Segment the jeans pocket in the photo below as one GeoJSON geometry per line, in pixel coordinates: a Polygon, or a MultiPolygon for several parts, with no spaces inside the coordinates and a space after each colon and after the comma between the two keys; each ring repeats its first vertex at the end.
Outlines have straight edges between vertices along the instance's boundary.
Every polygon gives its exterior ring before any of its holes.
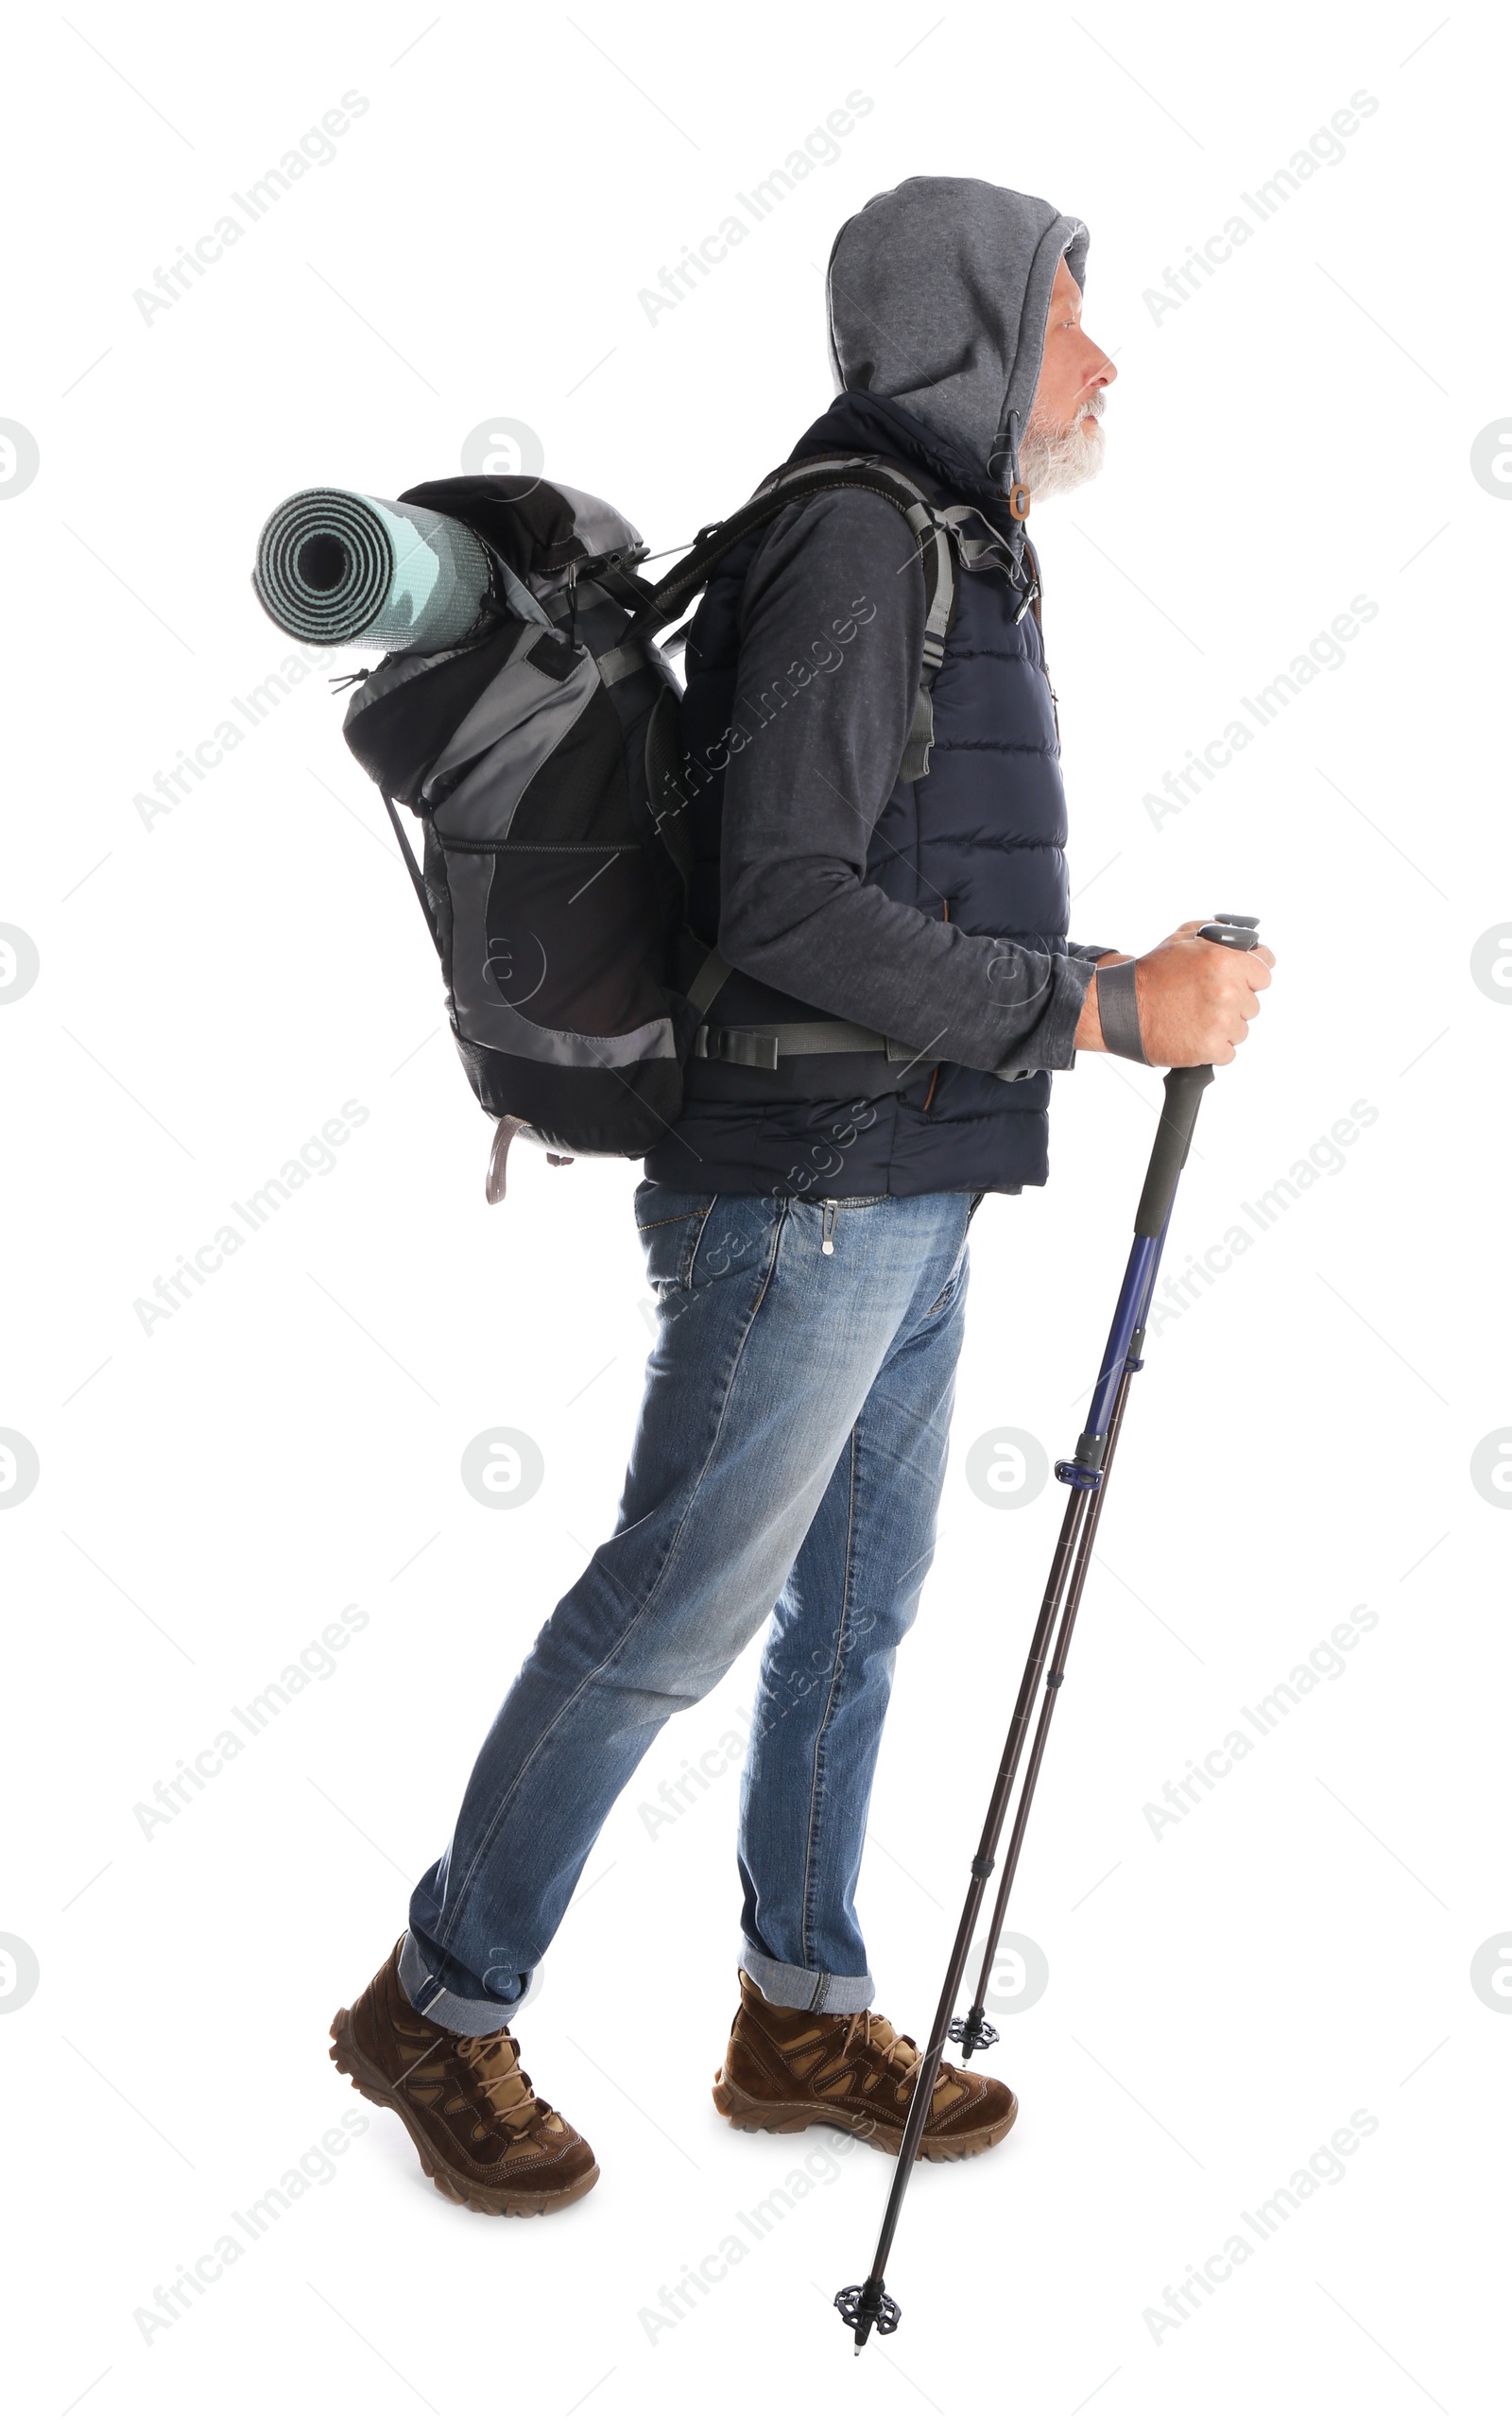
{"type": "Polygon", "coordinates": [[[714,1196],[679,1193],[659,1184],[643,1183],[636,1192],[637,1220],[646,1262],[648,1278],[659,1298],[691,1289],[694,1264],[702,1232],[714,1205],[714,1196]]]}

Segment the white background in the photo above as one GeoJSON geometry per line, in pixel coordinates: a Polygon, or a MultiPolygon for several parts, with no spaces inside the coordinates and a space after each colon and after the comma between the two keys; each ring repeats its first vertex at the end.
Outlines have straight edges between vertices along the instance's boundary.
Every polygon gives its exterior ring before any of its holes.
{"type": "MultiPolygon", "coordinates": [[[[40,449],[40,473],[1,504],[9,816],[0,917],[36,943],[40,976],[2,1006],[10,1304],[0,1420],[37,1449],[40,1479],[1,1514],[9,1675],[3,1929],[40,1960],[26,2004],[3,2013],[14,2423],[1486,2425],[1505,2391],[1498,2257],[1510,2015],[1476,1997],[1472,1955],[1512,1940],[1503,1809],[1511,1515],[1475,1491],[1471,1451],[1505,1424],[1504,1046],[1512,1010],[1471,976],[1471,950],[1512,911],[1499,725],[1508,498],[1471,476],[1475,436],[1512,406],[1498,319],[1502,32],[1488,9],[266,8],[35,11],[10,36],[8,337],[0,410],[40,449]],[[550,1606],[611,1522],[646,1349],[632,1170],[515,1154],[508,1201],[486,1208],[488,1137],[443,1028],[437,972],[379,806],[313,673],[170,815],[144,821],[155,774],[232,715],[285,651],[249,583],[258,529],[280,498],[323,481],[387,493],[456,470],[469,431],[508,417],[541,435],[549,473],[612,499],[654,549],[732,509],[828,401],[821,270],[833,232],[869,195],[915,172],[971,173],[1047,196],[1091,228],[1087,325],[1116,354],[1107,474],[1036,519],[1074,823],[1074,928],[1132,949],[1214,909],[1257,910],[1280,958],[1259,1027],[1203,1113],[1171,1247],[1198,1254],[1364,1099],[1379,1113],[1322,1177],[1176,1322],[1139,1384],[1016,1899],[1016,1925],[1044,1949],[1049,1989],[1005,2020],[1001,2065],[1022,2092],[1011,2139],[965,2171],[917,2173],[889,2279],[905,2310],[856,2366],[829,2294],[866,2272],[886,2182],[865,2153],[826,2180],[670,2329],[642,2322],[799,2162],[804,2143],[735,2137],[708,2088],[736,1991],[732,1775],[653,1837],[638,1804],[733,1727],[755,1652],[648,1759],[614,1814],[521,2023],[536,2081],[593,2143],[603,2178],[588,2202],[546,2222],[490,2221],[447,2208],[390,2116],[372,2115],[329,2184],[312,2190],[150,2341],[135,2313],[357,2101],[326,2059],[326,2023],[382,1960],[440,1846],[490,1714],[550,1606]],[[132,297],[349,91],[369,104],[335,147],[172,308],[146,320],[132,297]],[[1380,613],[1198,800],[1157,828],[1143,803],[1361,593],[1380,613]],[[858,90],[874,108],[692,297],[652,324],[638,294],[858,90]],[[347,1605],[371,1617],[319,1683],[148,1838],[132,1817],[347,1605]],[[1363,90],[1380,107],[1194,297],[1156,321],[1143,294],[1363,90]],[[132,1310],[243,1200],[354,1098],[369,1119],[170,1320],[132,1310]],[[1159,1837],[1143,1812],[1362,1603],[1380,1621],[1249,1756],[1159,1837]],[[1380,2127],[1177,2329],[1144,2317],[1358,2109],[1380,2127]],[[539,1443],[545,1485],[494,1512],[468,1497],[462,1447],[510,1425],[539,1443]]],[[[982,1210],[941,1546],[900,1670],[861,1893],[882,2003],[926,2025],[1059,1513],[1056,1491],[1000,1511],[968,1488],[965,1451],[992,1429],[1070,1451],[1105,1331],[1151,1130],[1157,1080],[1087,1058],[1056,1090],[1052,1184],[982,1210]]]]}

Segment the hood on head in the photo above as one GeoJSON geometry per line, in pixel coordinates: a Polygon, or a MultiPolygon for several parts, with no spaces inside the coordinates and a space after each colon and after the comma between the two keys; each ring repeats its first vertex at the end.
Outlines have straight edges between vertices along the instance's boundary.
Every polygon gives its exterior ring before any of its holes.
{"type": "Polygon", "coordinates": [[[1089,231],[1041,199],[971,178],[915,177],[874,198],[840,228],[831,250],[827,280],[830,358],[838,387],[885,396],[972,457],[1001,488],[1010,480],[1039,380],[1051,289],[1061,256],[1083,288],[1089,231]]]}

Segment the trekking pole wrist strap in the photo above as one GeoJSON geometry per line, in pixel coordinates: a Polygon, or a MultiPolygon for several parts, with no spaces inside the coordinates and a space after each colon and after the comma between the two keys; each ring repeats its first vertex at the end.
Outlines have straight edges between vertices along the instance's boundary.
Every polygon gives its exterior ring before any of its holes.
{"type": "Polygon", "coordinates": [[[1130,958],[1122,962],[1097,966],[1094,973],[1098,1016],[1106,1050],[1116,1056],[1145,1064],[1149,1062],[1143,1043],[1138,1008],[1134,960],[1130,958]]]}

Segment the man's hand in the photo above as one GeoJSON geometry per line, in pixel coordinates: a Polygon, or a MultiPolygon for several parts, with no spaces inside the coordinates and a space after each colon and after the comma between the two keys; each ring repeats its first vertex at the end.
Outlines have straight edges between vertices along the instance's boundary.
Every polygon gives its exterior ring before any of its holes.
{"type": "MultiPolygon", "coordinates": [[[[1230,1063],[1260,1010],[1258,992],[1269,986],[1275,957],[1263,944],[1244,952],[1198,938],[1202,920],[1183,924],[1154,950],[1135,960],[1135,988],[1144,1056],[1152,1065],[1177,1066],[1230,1063]]],[[[1075,1035],[1076,1048],[1104,1049],[1095,981],[1088,992],[1075,1035]]],[[[1099,959],[1100,964],[1128,959],[1111,954],[1099,959]]]]}

